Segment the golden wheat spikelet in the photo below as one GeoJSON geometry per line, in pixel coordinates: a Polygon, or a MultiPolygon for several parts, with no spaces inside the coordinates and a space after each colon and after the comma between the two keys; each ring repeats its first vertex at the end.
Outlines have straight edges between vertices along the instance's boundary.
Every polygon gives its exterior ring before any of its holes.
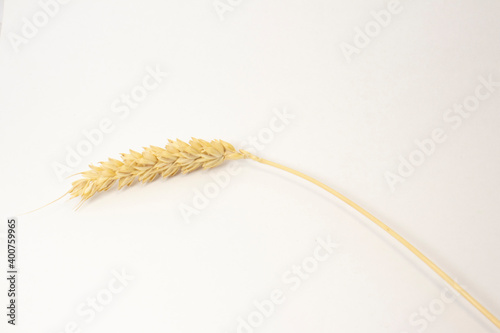
{"type": "Polygon", "coordinates": [[[200,168],[206,169],[216,167],[225,161],[245,158],[245,153],[239,152],[230,144],[222,140],[214,140],[210,142],[192,137],[188,144],[178,139],[176,141],[170,140],[164,148],[153,146],[147,147],[140,153],[132,150],[128,153],[121,154],[122,160],[109,158],[107,162],[100,162],[97,166],[89,165],[90,170],[79,173],[84,177],[73,182],[72,187],[68,192],[72,198],[81,197],[81,204],[99,192],[107,191],[118,181],[118,189],[131,185],[137,180],[144,183],[153,181],[156,177],[160,176],[165,178],[173,176],[179,172],[188,173],[200,168]]]}

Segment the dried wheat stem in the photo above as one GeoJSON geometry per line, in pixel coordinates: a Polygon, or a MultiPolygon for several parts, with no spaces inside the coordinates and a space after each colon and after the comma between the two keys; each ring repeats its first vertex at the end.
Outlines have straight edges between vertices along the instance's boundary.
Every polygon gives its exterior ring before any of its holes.
{"type": "Polygon", "coordinates": [[[405,239],[370,213],[345,196],[326,185],[313,178],[293,169],[258,157],[244,150],[236,151],[232,145],[221,140],[214,140],[210,142],[193,138],[188,144],[180,140],[171,141],[163,148],[153,146],[145,148],[142,154],[131,150],[129,154],[122,154],[122,160],[110,159],[106,162],[101,162],[99,166],[90,166],[91,170],[81,173],[83,178],[72,183],[72,187],[68,192],[72,198],[81,197],[81,204],[99,192],[106,191],[118,180],[118,188],[131,185],[136,179],[142,182],[150,182],[159,176],[168,177],[175,175],[179,172],[188,173],[200,168],[212,168],[218,166],[226,160],[231,160],[247,158],[288,172],[304,179],[322,188],[335,196],[369,219],[408,249],[420,259],[466,299],[494,324],[500,329],[500,321],[466,291],[435,264],[405,239]]]}
{"type": "Polygon", "coordinates": [[[290,173],[302,178],[322,188],[335,196],[350,206],[373,222],[385,231],[413,253],[442,278],[485,316],[488,319],[496,326],[500,329],[500,320],[498,319],[474,298],[462,287],[434,263],[415,247],[404,238],[366,210],[348,198],[328,186],[313,178],[293,169],[258,157],[247,152],[245,152],[246,158],[250,158],[260,163],[272,166],[290,173]]]}

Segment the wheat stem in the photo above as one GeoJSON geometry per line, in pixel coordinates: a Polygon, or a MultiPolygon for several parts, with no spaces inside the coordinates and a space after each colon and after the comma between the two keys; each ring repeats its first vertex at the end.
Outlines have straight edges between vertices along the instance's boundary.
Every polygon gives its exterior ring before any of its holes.
{"type": "Polygon", "coordinates": [[[97,166],[90,165],[90,170],[81,173],[83,178],[72,183],[72,188],[67,192],[72,198],[81,197],[80,205],[96,194],[110,189],[114,183],[118,182],[118,188],[132,185],[134,181],[149,182],[158,177],[171,177],[179,172],[188,173],[200,168],[212,168],[218,166],[226,160],[249,159],[283,170],[302,178],[322,188],[349,205],[385,231],[414,254],[459,293],[496,326],[500,329],[500,321],[433,262],[400,235],[359,205],[335,190],[315,179],[291,168],[258,157],[244,150],[237,151],[231,144],[221,140],[204,141],[204,140],[193,138],[188,144],[180,140],[171,141],[163,148],[152,146],[144,148],[142,153],[131,150],[129,154],[122,154],[122,160],[110,159],[106,162],[102,162],[97,166]]]}
{"type": "Polygon", "coordinates": [[[295,175],[304,179],[322,188],[347,204],[366,217],[377,225],[398,241],[415,255],[442,278],[476,308],[497,327],[500,328],[500,321],[490,312],[474,298],[455,281],[427,257],[404,238],[388,226],[366,210],[342,194],[319,181],[311,177],[291,168],[282,165],[256,156],[245,151],[241,151],[245,153],[245,157],[270,166],[277,168],[295,175]]]}

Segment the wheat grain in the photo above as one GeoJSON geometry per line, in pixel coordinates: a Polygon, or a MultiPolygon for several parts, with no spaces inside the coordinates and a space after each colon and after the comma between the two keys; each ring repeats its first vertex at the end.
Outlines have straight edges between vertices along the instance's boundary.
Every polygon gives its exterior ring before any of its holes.
{"type": "Polygon", "coordinates": [[[179,172],[188,173],[200,168],[206,169],[215,167],[227,160],[245,159],[246,151],[239,152],[230,144],[221,140],[215,140],[209,141],[193,138],[187,143],[177,139],[176,141],[170,140],[164,148],[153,146],[145,147],[142,153],[132,150],[128,153],[121,154],[122,160],[109,158],[107,162],[100,162],[97,166],[89,165],[90,170],[79,173],[84,177],[73,182],[72,187],[68,192],[72,198],[81,197],[80,205],[97,193],[109,190],[118,181],[118,189],[131,185],[137,180],[144,183],[153,181],[157,177],[170,177],[175,175],[179,172]]]}

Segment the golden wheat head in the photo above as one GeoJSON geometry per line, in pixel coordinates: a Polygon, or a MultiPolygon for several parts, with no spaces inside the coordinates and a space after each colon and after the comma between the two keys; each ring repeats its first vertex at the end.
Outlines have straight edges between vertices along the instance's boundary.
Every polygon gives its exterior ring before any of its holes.
{"type": "Polygon", "coordinates": [[[90,170],[79,173],[84,177],[73,182],[72,187],[68,192],[72,198],[80,197],[82,203],[98,193],[110,189],[117,180],[119,189],[131,185],[137,180],[144,183],[153,181],[156,177],[160,176],[165,178],[173,176],[179,172],[188,173],[200,168],[206,169],[215,167],[227,160],[234,160],[247,157],[248,153],[244,151],[238,151],[230,144],[221,140],[215,140],[209,141],[193,138],[187,143],[177,139],[176,141],[170,140],[164,148],[153,146],[145,147],[142,153],[131,150],[127,153],[121,154],[122,160],[109,158],[107,162],[100,162],[97,166],[89,165],[90,170]]]}

